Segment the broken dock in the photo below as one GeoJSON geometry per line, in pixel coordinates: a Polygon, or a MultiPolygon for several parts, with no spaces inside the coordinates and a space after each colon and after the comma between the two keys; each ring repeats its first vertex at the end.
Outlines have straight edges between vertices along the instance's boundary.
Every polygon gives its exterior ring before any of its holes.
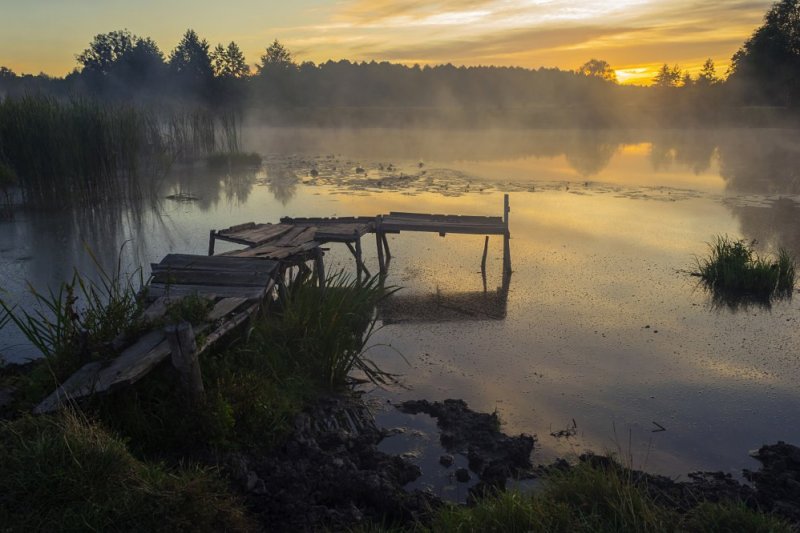
{"type": "MultiPolygon", "coordinates": [[[[503,237],[503,286],[498,300],[476,299],[487,312],[460,312],[458,316],[488,316],[501,320],[505,315],[505,307],[511,270],[509,216],[509,196],[504,196],[503,215],[499,217],[392,212],[373,217],[303,218],[284,217],[276,224],[251,222],[209,233],[208,255],[168,254],[160,262],[151,264],[151,278],[142,291],[146,304],[144,318],[153,328],[136,339],[118,338],[111,343],[110,350],[119,354],[111,360],[89,362],[69,377],[34,409],[35,413],[51,412],[64,403],[133,385],[166,359],[170,358],[191,401],[198,402],[203,398],[203,387],[198,355],[214,345],[231,332],[250,323],[259,312],[284,295],[293,269],[314,273],[321,288],[325,282],[324,254],[330,244],[343,244],[355,258],[358,280],[364,274],[372,276],[363,258],[362,238],[369,234],[375,234],[379,274],[386,277],[391,256],[387,234],[415,232],[485,235],[481,268],[484,280],[489,236],[498,235],[503,237]],[[188,297],[208,299],[210,309],[200,324],[190,325],[185,322],[164,326],[169,307],[188,297]],[[215,241],[224,241],[244,247],[215,255],[215,241]]],[[[440,310],[445,307],[438,300],[435,307],[440,310]]]]}

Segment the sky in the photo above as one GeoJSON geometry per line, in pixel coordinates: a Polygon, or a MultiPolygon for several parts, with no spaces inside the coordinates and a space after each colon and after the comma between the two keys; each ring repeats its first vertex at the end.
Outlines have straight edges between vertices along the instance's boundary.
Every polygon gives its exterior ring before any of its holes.
{"type": "Polygon", "coordinates": [[[45,73],[61,77],[76,67],[75,56],[86,48],[94,35],[125,28],[138,35],[152,37],[166,54],[173,48],[187,28],[193,28],[212,45],[237,41],[251,65],[256,63],[266,47],[277,37],[299,61],[323,62],[327,60],[386,61],[413,64],[493,65],[574,69],[593,58],[606,60],[616,71],[620,83],[648,84],[661,64],[677,64],[696,75],[706,58],[714,59],[719,74],[724,74],[733,54],[762,22],[772,0],[727,0],[715,2],[691,0],[230,0],[0,0],[0,64],[20,73],[45,73]]]}

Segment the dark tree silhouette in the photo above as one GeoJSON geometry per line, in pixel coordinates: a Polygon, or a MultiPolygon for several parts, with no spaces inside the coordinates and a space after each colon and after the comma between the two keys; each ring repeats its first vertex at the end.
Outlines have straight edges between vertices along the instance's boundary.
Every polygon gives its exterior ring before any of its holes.
{"type": "Polygon", "coordinates": [[[678,86],[678,85],[681,80],[681,69],[677,64],[670,68],[665,62],[659,70],[653,81],[654,85],[661,88],[674,87],[678,86]]]}
{"type": "Polygon", "coordinates": [[[617,82],[617,77],[615,71],[606,60],[591,59],[580,67],[577,72],[585,76],[599,78],[608,81],[617,82]]]}
{"type": "Polygon", "coordinates": [[[714,61],[709,57],[705,62],[695,82],[697,86],[706,87],[716,85],[720,82],[720,80],[716,72],[714,61]]]}
{"type": "Polygon", "coordinates": [[[260,58],[261,62],[257,66],[259,74],[267,74],[270,72],[289,70],[296,67],[291,54],[276,38],[273,43],[266,49],[265,53],[260,58]]]}
{"type": "Polygon", "coordinates": [[[204,39],[200,39],[195,30],[189,29],[170,55],[169,64],[170,69],[180,84],[187,89],[193,89],[198,95],[208,97],[214,75],[208,42],[204,39]]]}
{"type": "Polygon", "coordinates": [[[772,104],[796,106],[800,105],[800,0],[782,0],[772,6],[766,15],[762,26],[758,28],[733,57],[730,80],[741,90],[747,99],[765,101],[772,104]]]}
{"type": "Polygon", "coordinates": [[[213,66],[214,75],[219,78],[244,78],[250,74],[250,69],[246,62],[245,57],[236,43],[231,41],[226,48],[221,44],[217,45],[211,54],[213,66]]]}

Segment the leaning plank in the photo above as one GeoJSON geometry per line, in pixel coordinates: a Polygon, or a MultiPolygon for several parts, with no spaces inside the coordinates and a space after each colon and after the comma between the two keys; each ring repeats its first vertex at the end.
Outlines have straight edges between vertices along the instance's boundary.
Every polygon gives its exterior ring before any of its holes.
{"type": "Polygon", "coordinates": [[[145,373],[169,354],[169,348],[161,331],[151,331],[143,336],[134,344],[126,349],[107,366],[103,367],[102,363],[98,362],[89,363],[76,372],[34,409],[34,413],[42,413],[51,411],[57,408],[61,403],[70,399],[77,399],[88,396],[94,393],[107,391],[116,384],[120,375],[127,379],[140,378],[143,374],[126,371],[132,368],[140,372],[145,369],[145,373]]]}
{"type": "Polygon", "coordinates": [[[99,370],[102,366],[102,362],[94,362],[86,365],[73,374],[62,384],[33,409],[33,414],[41,414],[54,411],[61,405],[75,399],[88,395],[93,391],[99,370]]]}
{"type": "Polygon", "coordinates": [[[223,336],[241,324],[253,315],[259,307],[259,303],[255,303],[240,311],[221,323],[217,328],[206,337],[203,343],[198,349],[197,354],[201,353],[207,349],[220,339],[223,336]]]}
{"type": "Polygon", "coordinates": [[[247,301],[247,298],[237,297],[225,298],[216,303],[213,309],[209,313],[206,319],[212,323],[226,316],[235,310],[241,305],[247,301]]]}

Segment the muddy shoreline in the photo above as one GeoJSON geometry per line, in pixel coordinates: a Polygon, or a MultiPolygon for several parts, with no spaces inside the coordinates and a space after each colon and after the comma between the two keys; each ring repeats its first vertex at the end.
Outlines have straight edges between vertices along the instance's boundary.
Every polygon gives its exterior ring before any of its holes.
{"type": "MultiPolygon", "coordinates": [[[[324,398],[311,409],[297,417],[293,434],[284,445],[269,456],[259,457],[236,454],[227,458],[228,471],[246,495],[247,504],[265,526],[277,531],[316,530],[322,528],[340,530],[371,522],[410,526],[416,523],[425,523],[444,502],[438,495],[422,490],[408,491],[403,487],[423,474],[420,468],[407,458],[378,451],[378,444],[393,433],[376,427],[366,406],[357,398],[324,398]]],[[[440,459],[441,468],[453,468],[453,455],[460,454],[467,457],[469,466],[454,471],[455,478],[463,484],[474,477],[478,482],[469,489],[468,505],[485,494],[504,489],[510,480],[541,478],[555,471],[571,469],[575,466],[562,458],[548,465],[534,465],[531,461],[536,437],[529,435],[510,436],[502,433],[497,415],[472,411],[463,400],[428,401],[418,400],[395,405],[399,411],[412,414],[425,413],[437,420],[439,442],[447,452],[440,459]]],[[[781,442],[763,446],[752,456],[761,462],[761,469],[742,473],[749,484],[741,483],[725,472],[695,472],[688,474],[688,481],[675,481],[667,477],[627,469],[611,458],[589,453],[581,455],[578,461],[621,471],[643,485],[654,500],[681,513],[687,512],[702,502],[740,501],[751,508],[773,513],[795,524],[800,524],[800,448],[781,442]]]]}

